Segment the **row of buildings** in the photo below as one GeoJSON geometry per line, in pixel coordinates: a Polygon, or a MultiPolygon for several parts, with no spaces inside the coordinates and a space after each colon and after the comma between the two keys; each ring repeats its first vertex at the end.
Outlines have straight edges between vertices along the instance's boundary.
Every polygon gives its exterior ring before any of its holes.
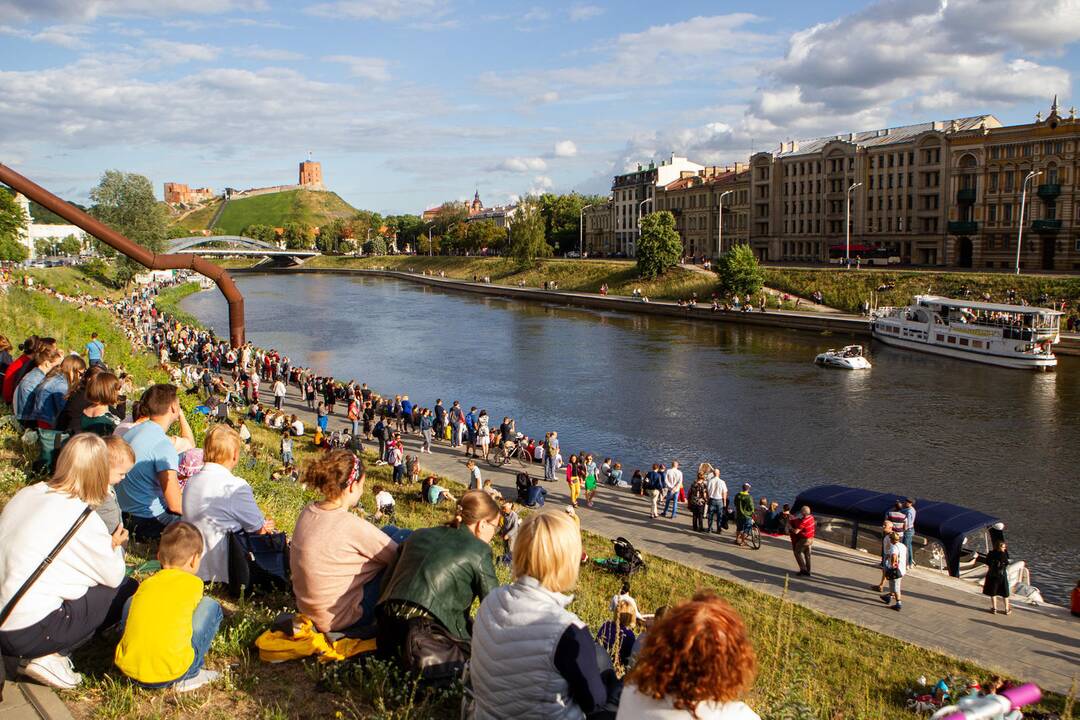
{"type": "Polygon", "coordinates": [[[444,203],[426,208],[421,214],[421,220],[426,223],[434,221],[442,210],[448,205],[461,207],[465,214],[465,222],[472,222],[486,220],[492,220],[497,227],[505,228],[512,224],[513,218],[517,210],[517,205],[513,204],[501,206],[485,207],[480,198],[478,190],[476,190],[472,201],[462,201],[458,203],[444,203]]]}
{"type": "Polygon", "coordinates": [[[584,211],[584,245],[589,254],[634,257],[641,214],[661,210],[672,211],[687,255],[714,257],[738,243],[748,243],[761,261],[822,263],[843,257],[849,229],[852,258],[898,259],[902,263],[980,268],[1014,268],[1023,203],[1023,234],[1019,262],[1022,269],[1080,270],[1080,122],[1074,108],[1063,115],[1055,98],[1047,114],[1037,113],[1032,123],[1005,126],[991,114],[782,143],[775,150],[755,153],[744,163],[710,168],[675,155],[613,178],[610,201],[584,211]]]}

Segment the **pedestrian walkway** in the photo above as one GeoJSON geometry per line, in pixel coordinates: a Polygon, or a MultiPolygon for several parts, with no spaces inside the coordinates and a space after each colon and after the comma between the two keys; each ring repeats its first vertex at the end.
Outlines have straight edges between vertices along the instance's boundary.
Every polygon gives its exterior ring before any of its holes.
{"type": "MultiPolygon", "coordinates": [[[[813,578],[799,577],[788,539],[763,537],[761,550],[736,547],[730,531],[718,536],[692,532],[689,511],[671,519],[650,519],[650,501],[625,489],[601,486],[593,508],[579,507],[582,528],[609,538],[625,536],[640,550],[779,597],[785,590],[790,600],[828,615],[1031,682],[1053,692],[1067,694],[1075,679],[1080,677],[1080,621],[1072,618],[1064,607],[1030,609],[1016,604],[1010,616],[989,614],[985,596],[957,588],[928,569],[914,568],[904,581],[904,611],[897,612],[884,605],[873,588],[881,577],[876,558],[835,545],[819,543],[814,546],[813,578]]],[[[418,454],[422,468],[467,485],[464,452],[436,442],[432,454],[419,455],[419,435],[403,435],[407,453],[418,454]]],[[[508,497],[514,497],[517,462],[497,470],[481,460],[481,473],[508,497]]],[[[296,386],[290,386],[286,406],[313,427],[314,416],[300,400],[296,386]]],[[[558,507],[569,503],[566,483],[559,480],[544,485],[549,490],[548,503],[558,507]]],[[[339,413],[331,418],[331,429],[341,429],[347,422],[339,413]]],[[[527,471],[543,477],[539,463],[527,471]]],[[[540,434],[545,428],[529,429],[540,434]]],[[[687,487],[692,471],[687,469],[687,487]]]]}
{"type": "Polygon", "coordinates": [[[51,689],[43,686],[28,683],[8,681],[5,686],[3,700],[0,704],[0,720],[71,720],[72,716],[63,703],[51,689]]]}

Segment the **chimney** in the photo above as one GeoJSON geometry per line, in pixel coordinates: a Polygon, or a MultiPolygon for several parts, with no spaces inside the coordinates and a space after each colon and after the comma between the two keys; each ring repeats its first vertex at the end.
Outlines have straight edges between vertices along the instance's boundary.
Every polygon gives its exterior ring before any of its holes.
{"type": "Polygon", "coordinates": [[[942,121],[933,121],[932,125],[932,129],[936,131],[938,131],[942,130],[944,125],[942,121]]]}

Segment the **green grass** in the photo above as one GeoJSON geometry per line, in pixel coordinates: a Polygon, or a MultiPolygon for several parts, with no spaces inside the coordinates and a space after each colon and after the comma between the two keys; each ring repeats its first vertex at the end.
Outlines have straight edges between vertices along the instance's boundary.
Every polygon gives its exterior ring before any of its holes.
{"type": "Polygon", "coordinates": [[[876,298],[878,306],[910,304],[915,295],[931,293],[952,297],[961,297],[965,287],[969,290],[973,299],[981,299],[984,292],[989,293],[993,301],[1007,302],[1007,290],[1016,289],[1018,298],[1023,298],[1033,305],[1044,292],[1051,300],[1066,299],[1074,311],[1080,301],[1080,278],[1033,275],[1013,275],[1001,273],[981,273],[898,271],[858,271],[835,269],[808,270],[766,267],[766,284],[780,290],[808,297],[817,289],[823,293],[825,304],[851,312],[858,312],[862,301],[876,298]],[[878,291],[881,285],[894,285],[892,289],[878,291]]]}
{"type": "Polygon", "coordinates": [[[180,302],[185,298],[201,290],[198,282],[189,282],[184,284],[165,289],[160,292],[155,302],[156,306],[162,311],[176,318],[185,323],[194,324],[198,322],[196,318],[185,311],[180,306],[180,302]]]}
{"type": "MultiPolygon", "coordinates": [[[[88,265],[39,268],[20,271],[32,277],[36,283],[43,283],[48,287],[67,295],[76,296],[85,293],[89,293],[97,297],[103,297],[109,299],[115,299],[123,296],[123,291],[114,286],[112,277],[106,277],[95,274],[88,265]]],[[[106,265],[106,272],[110,271],[106,265]]]]}
{"type": "Polygon", "coordinates": [[[181,217],[174,218],[169,224],[175,227],[182,227],[191,231],[199,231],[208,229],[210,223],[221,204],[220,197],[215,199],[181,217]]]}
{"type": "Polygon", "coordinates": [[[227,234],[236,235],[250,224],[261,224],[279,228],[290,221],[318,227],[331,219],[352,217],[357,211],[335,193],[327,191],[293,190],[229,201],[214,229],[221,229],[227,234]]]}
{"type": "MultiPolygon", "coordinates": [[[[916,718],[904,708],[905,690],[920,673],[932,678],[950,675],[987,679],[991,673],[972,664],[896,640],[757,591],[669,561],[649,556],[647,573],[636,580],[633,591],[644,611],[689,597],[698,589],[712,589],[737,607],[749,627],[762,669],[748,701],[764,719],[815,718],[822,720],[887,720],[916,718]]],[[[181,718],[198,714],[201,718],[384,718],[388,720],[456,717],[456,696],[421,697],[409,691],[408,682],[380,666],[345,663],[323,666],[312,660],[270,665],[260,662],[251,643],[280,610],[292,608],[292,597],[279,595],[239,602],[215,592],[228,614],[207,661],[211,668],[223,671],[223,680],[211,688],[186,695],[135,689],[118,677],[110,662],[115,637],[99,639],[78,651],[75,666],[88,677],[85,686],[62,696],[77,718],[181,718]]],[[[104,311],[83,312],[38,294],[15,289],[0,299],[5,331],[19,335],[44,324],[57,337],[83,338],[93,326],[114,349],[120,340],[104,311]]],[[[282,530],[291,531],[301,508],[315,496],[290,481],[270,479],[277,466],[276,432],[252,426],[253,441],[236,471],[250,482],[260,505],[282,530]]],[[[608,599],[619,590],[620,579],[591,565],[584,566],[571,609],[595,630],[609,616],[608,599]]],[[[26,455],[13,428],[3,426],[0,430],[0,505],[26,482],[26,455]]],[[[418,487],[411,484],[393,491],[398,500],[395,524],[416,529],[447,521],[448,510],[417,502],[418,487]]],[[[584,546],[591,557],[611,556],[611,540],[584,532],[584,546]]],[[[374,456],[366,455],[368,489],[378,482],[391,487],[389,467],[374,467],[374,456]]],[[[152,357],[130,355],[130,367],[138,377],[149,379],[155,375],[152,357]]],[[[293,446],[301,465],[316,455],[308,439],[293,446]]],[[[153,553],[146,547],[130,547],[129,564],[136,566],[153,553]]],[[[188,413],[197,439],[206,431],[205,417],[188,413]]],[[[441,482],[458,495],[463,486],[443,477],[441,482]]],[[[1060,711],[1065,707],[1061,698],[1051,698],[1045,705],[1060,711]]],[[[373,511],[371,492],[362,502],[368,513],[373,511]]],[[[184,394],[183,403],[190,410],[196,397],[184,394]]],[[[507,569],[499,567],[500,580],[509,581],[507,569]]]]}

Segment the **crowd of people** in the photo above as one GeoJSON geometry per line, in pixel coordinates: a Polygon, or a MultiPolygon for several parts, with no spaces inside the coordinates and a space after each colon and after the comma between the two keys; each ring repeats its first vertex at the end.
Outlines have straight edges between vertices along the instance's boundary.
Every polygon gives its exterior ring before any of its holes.
{"type": "MultiPolygon", "coordinates": [[[[640,618],[631,597],[613,599],[614,621],[595,635],[567,608],[583,556],[579,524],[571,514],[540,509],[523,520],[477,472],[471,488],[458,498],[428,479],[424,498],[449,507],[446,524],[409,531],[354,512],[367,492],[365,467],[355,446],[328,447],[302,468],[299,480],[320,497],[302,509],[290,541],[291,586],[296,608],[320,633],[377,640],[377,653],[439,687],[468,666],[470,717],[520,717],[757,718],[741,700],[752,684],[756,666],[747,631],[737,613],[717,596],[700,595],[649,620],[648,633],[632,633],[640,618]],[[500,586],[491,544],[501,537],[514,580],[500,586]]],[[[230,572],[228,540],[232,533],[269,534],[277,532],[246,481],[234,474],[246,442],[233,422],[213,422],[198,446],[179,399],[182,390],[172,383],[150,385],[137,397],[108,364],[109,350],[97,336],[89,339],[83,355],[63,352],[51,338],[29,337],[2,370],[19,419],[27,430],[53,430],[53,440],[37,440],[55,453],[38,461],[49,479],[22,488],[0,514],[0,603],[13,609],[0,621],[0,652],[19,661],[20,672],[52,687],[72,689],[83,680],[71,662],[71,651],[108,628],[119,628],[113,659],[117,671],[141,688],[189,691],[216,680],[205,659],[224,616],[220,603],[207,594],[206,583],[228,584],[230,572]],[[160,569],[140,582],[126,574],[125,548],[132,539],[153,546],[160,569]]],[[[430,413],[402,398],[380,398],[363,385],[343,384],[290,365],[288,358],[248,346],[235,353],[206,333],[163,318],[153,305],[153,292],[141,292],[115,304],[133,342],[157,353],[171,372],[187,364],[211,370],[210,377],[182,375],[210,402],[247,407],[239,421],[278,411],[260,408],[259,377],[300,388],[310,405],[321,404],[326,417],[343,405],[355,439],[379,438],[389,462],[402,432],[445,433],[475,461],[490,453],[492,442],[521,444],[555,474],[560,464],[556,432],[537,443],[516,433],[511,418],[489,424],[483,411],[438,403],[430,413]]],[[[584,488],[583,505],[590,506],[600,481],[623,485],[621,465],[583,453],[566,463],[569,481],[584,488]]],[[[382,488],[374,491],[379,516],[393,518],[394,498],[382,488]]]]}

